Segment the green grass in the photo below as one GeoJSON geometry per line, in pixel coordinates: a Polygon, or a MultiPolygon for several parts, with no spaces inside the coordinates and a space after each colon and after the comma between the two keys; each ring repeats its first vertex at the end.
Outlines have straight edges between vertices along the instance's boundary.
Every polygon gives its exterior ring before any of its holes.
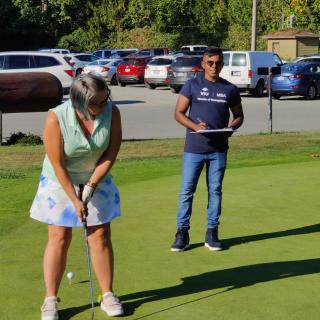
{"type": "MultiPolygon", "coordinates": [[[[318,195],[320,177],[319,160],[320,147],[320,133],[315,133],[233,137],[223,191],[223,210],[220,233],[229,249],[221,252],[209,252],[203,245],[205,229],[206,187],[202,176],[196,195],[190,233],[192,243],[191,250],[178,254],[170,252],[169,248],[175,232],[175,219],[180,178],[182,140],[131,142],[125,143],[113,172],[121,193],[123,216],[113,223],[113,240],[116,260],[115,289],[123,301],[129,319],[205,319],[240,320],[248,319],[315,320],[319,318],[318,288],[320,267],[319,244],[320,223],[318,218],[320,202],[318,195]]],[[[42,255],[46,239],[46,226],[28,219],[28,211],[36,189],[43,152],[42,147],[0,147],[0,196],[0,249],[2,259],[0,267],[1,303],[0,320],[37,319],[44,291],[41,268],[42,255]]],[[[61,319],[90,319],[89,293],[87,281],[87,272],[82,229],[76,229],[70,250],[67,270],[75,273],[74,282],[70,287],[65,276],[60,291],[61,319]]],[[[106,319],[97,306],[95,319],[106,319]]],[[[96,296],[100,293],[94,280],[94,289],[96,296]]]]}

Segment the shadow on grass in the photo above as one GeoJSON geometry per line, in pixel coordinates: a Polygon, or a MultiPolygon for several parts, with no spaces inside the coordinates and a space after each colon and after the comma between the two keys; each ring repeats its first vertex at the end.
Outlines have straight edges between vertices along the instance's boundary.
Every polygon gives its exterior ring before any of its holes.
{"type": "Polygon", "coordinates": [[[163,303],[164,308],[148,314],[141,316],[135,319],[141,319],[173,309],[184,305],[189,304],[212,297],[219,294],[232,290],[251,286],[258,283],[262,283],[287,278],[318,273],[320,272],[320,259],[311,259],[307,260],[302,260],[279,262],[267,263],[243,266],[223,270],[219,270],[208,272],[193,276],[182,278],[182,283],[171,287],[157,289],[139,292],[126,295],[120,297],[121,301],[124,301],[124,306],[126,315],[132,315],[135,309],[142,304],[155,301],[195,294],[211,290],[223,289],[222,291],[213,293],[193,300],[191,295],[189,301],[176,305],[168,306],[167,301],[163,303]]]}
{"type": "Polygon", "coordinates": [[[307,226],[281,231],[252,235],[227,239],[223,240],[223,245],[225,246],[225,250],[233,246],[251,242],[269,239],[289,236],[296,235],[300,235],[318,232],[320,232],[320,224],[315,224],[313,225],[307,226]]]}
{"type": "MultiPolygon", "coordinates": [[[[59,311],[59,319],[65,320],[69,320],[70,319],[74,316],[89,309],[91,309],[91,304],[86,304],[88,305],[83,305],[81,306],[68,308],[60,310],[59,311]]],[[[95,307],[99,306],[99,303],[95,303],[94,305],[95,307]]]]}
{"type": "MultiPolygon", "coordinates": [[[[315,224],[313,225],[281,231],[259,234],[232,238],[226,239],[222,239],[223,246],[223,250],[227,250],[234,246],[252,242],[275,238],[277,238],[295,235],[300,235],[318,232],[320,232],[320,224],[315,224]]],[[[192,243],[187,250],[191,250],[195,249],[204,245],[204,242],[198,243],[192,243]]]]}
{"type": "MultiPolygon", "coordinates": [[[[237,267],[229,269],[213,271],[181,279],[182,283],[178,285],[170,287],[144,291],[122,296],[119,298],[124,302],[125,314],[128,316],[134,314],[134,310],[145,303],[198,293],[211,290],[223,289],[217,292],[176,305],[170,306],[142,316],[135,319],[141,319],[192,303],[209,298],[222,293],[260,283],[309,274],[320,273],[320,259],[310,259],[291,261],[267,263],[237,267]]],[[[282,231],[225,239],[223,242],[226,248],[250,242],[282,237],[294,235],[299,235],[311,233],[320,232],[320,224],[317,224],[308,226],[282,231]]],[[[91,308],[91,304],[59,310],[60,319],[67,320],[80,313],[91,308]]],[[[192,243],[188,250],[191,250],[203,246],[203,243],[192,243]]],[[[78,283],[85,283],[89,280],[85,280],[78,283]]],[[[96,302],[95,307],[100,306],[96,302]]]]}
{"type": "Polygon", "coordinates": [[[125,105],[130,104],[145,103],[145,101],[141,100],[113,100],[113,102],[117,105],[125,105]]]}

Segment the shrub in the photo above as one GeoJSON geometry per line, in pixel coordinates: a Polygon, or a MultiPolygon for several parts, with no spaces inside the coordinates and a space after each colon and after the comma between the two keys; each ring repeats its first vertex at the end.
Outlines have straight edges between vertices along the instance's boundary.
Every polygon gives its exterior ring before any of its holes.
{"type": "Polygon", "coordinates": [[[42,139],[37,135],[31,134],[32,133],[27,134],[20,132],[16,132],[18,133],[12,133],[8,140],[6,141],[6,145],[22,144],[27,145],[38,145],[43,143],[42,139]]]}

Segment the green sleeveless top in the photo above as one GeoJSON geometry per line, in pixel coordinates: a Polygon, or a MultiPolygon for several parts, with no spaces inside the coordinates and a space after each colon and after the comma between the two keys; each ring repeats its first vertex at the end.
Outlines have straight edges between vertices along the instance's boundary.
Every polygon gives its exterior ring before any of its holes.
{"type": "MultiPolygon", "coordinates": [[[[112,113],[112,103],[108,101],[103,112],[95,117],[94,122],[94,128],[89,141],[85,136],[79,123],[76,117],[75,110],[72,106],[71,100],[69,100],[55,108],[48,110],[55,113],[58,119],[63,139],[65,163],[66,168],[69,173],[74,184],[86,183],[95,169],[97,163],[103,153],[107,148],[109,144],[112,113]]],[[[54,172],[53,168],[47,155],[46,154],[43,164],[42,175],[56,182],[58,182],[57,178],[54,172]]]]}

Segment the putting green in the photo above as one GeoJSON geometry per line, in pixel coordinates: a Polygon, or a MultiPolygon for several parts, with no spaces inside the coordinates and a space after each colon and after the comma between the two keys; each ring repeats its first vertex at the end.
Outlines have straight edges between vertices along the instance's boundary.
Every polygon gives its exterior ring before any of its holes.
{"type": "MultiPolygon", "coordinates": [[[[318,161],[269,166],[229,169],[226,174],[223,192],[223,211],[220,230],[220,235],[229,249],[221,252],[211,252],[203,246],[206,217],[206,194],[204,177],[202,177],[195,197],[190,235],[192,244],[191,249],[183,253],[171,253],[170,247],[175,231],[175,218],[180,180],[180,176],[175,175],[120,185],[123,216],[113,223],[113,238],[116,263],[115,290],[123,302],[128,319],[217,319],[222,320],[275,319],[288,320],[303,319],[314,320],[319,319],[320,308],[318,294],[320,276],[319,240],[320,226],[318,217],[320,204],[318,193],[320,177],[318,161]]],[[[42,255],[46,237],[46,228],[41,224],[23,217],[22,224],[1,237],[0,296],[1,305],[0,319],[39,319],[39,309],[44,291],[41,271],[42,255]]],[[[90,319],[90,306],[84,242],[82,229],[77,229],[74,233],[67,269],[75,274],[71,287],[65,275],[60,290],[61,302],[59,306],[61,320],[72,319],[90,319]]],[[[32,198],[36,183],[35,176],[20,181],[21,189],[25,191],[19,212],[26,216],[30,203],[26,200],[32,198]]],[[[97,306],[95,319],[107,319],[97,306]]],[[[99,291],[94,279],[94,290],[97,298],[99,291]]]]}

